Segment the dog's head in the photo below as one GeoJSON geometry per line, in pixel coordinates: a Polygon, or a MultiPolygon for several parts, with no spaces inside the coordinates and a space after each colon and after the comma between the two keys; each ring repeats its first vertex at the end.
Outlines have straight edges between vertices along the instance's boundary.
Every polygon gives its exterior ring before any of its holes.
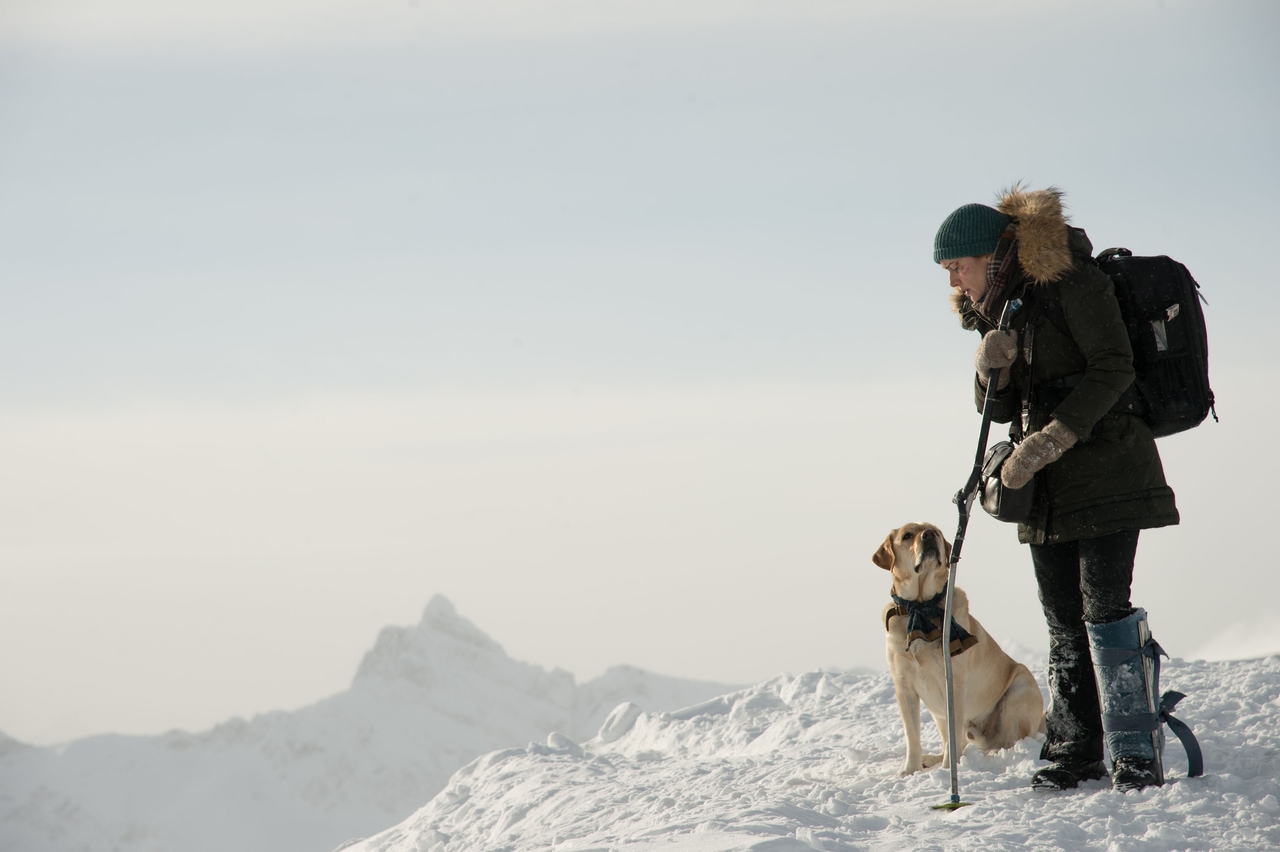
{"type": "Polygon", "coordinates": [[[951,547],[937,527],[927,523],[909,523],[891,531],[872,558],[873,564],[891,572],[894,594],[909,600],[926,600],[941,592],[948,578],[951,547]]]}

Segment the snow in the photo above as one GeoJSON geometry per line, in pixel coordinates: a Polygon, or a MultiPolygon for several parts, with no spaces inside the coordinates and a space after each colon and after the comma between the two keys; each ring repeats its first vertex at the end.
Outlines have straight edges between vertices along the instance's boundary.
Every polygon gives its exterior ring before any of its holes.
{"type": "Polygon", "coordinates": [[[326,852],[348,838],[368,835],[404,818],[441,790],[456,769],[488,751],[559,731],[558,747],[573,751],[575,739],[590,738],[621,701],[652,710],[678,707],[724,692],[726,685],[662,677],[625,665],[581,685],[566,670],[549,670],[513,659],[439,595],[431,600],[417,626],[384,628],[362,662],[349,689],[297,711],[268,713],[249,720],[233,719],[203,733],[172,732],[158,737],[96,736],[53,748],[32,747],[0,734],[0,848],[8,852],[96,852],[100,850],[211,852],[238,849],[253,852],[326,852]]]}
{"type": "MultiPolygon", "coordinates": [[[[415,627],[386,627],[361,664],[350,689],[303,709],[228,722],[201,734],[175,732],[159,737],[94,737],[57,748],[32,748],[0,734],[0,848],[8,852],[215,850],[222,852],[512,852],[532,849],[559,852],[805,852],[809,850],[1107,850],[1113,852],[1280,849],[1280,655],[1241,662],[1169,660],[1162,668],[1162,687],[1187,693],[1177,714],[1194,727],[1204,750],[1206,777],[1188,780],[1182,747],[1172,736],[1166,749],[1167,787],[1120,795],[1100,780],[1065,793],[1035,793],[1027,785],[1039,762],[1039,742],[1032,737],[994,755],[968,749],[961,764],[961,793],[974,806],[947,813],[928,807],[947,801],[949,774],[941,769],[899,778],[905,741],[888,673],[821,670],[782,676],[742,689],[665,678],[622,665],[580,686],[570,674],[517,661],[438,596],[415,627]]],[[[1010,641],[1005,649],[1044,680],[1045,657],[1010,641]]],[[[939,749],[936,728],[925,719],[925,748],[939,749]]]]}
{"type": "MultiPolygon", "coordinates": [[[[578,746],[559,736],[487,754],[457,772],[439,795],[403,823],[347,848],[347,852],[444,852],[552,849],[567,852],[729,852],[733,850],[947,850],[1097,849],[1152,852],[1183,850],[1255,850],[1280,848],[1280,735],[1280,656],[1242,662],[1170,661],[1163,666],[1162,687],[1187,692],[1178,714],[1194,726],[1205,753],[1206,777],[1187,779],[1184,751],[1172,736],[1166,749],[1167,786],[1121,795],[1102,780],[1062,794],[1032,792],[1027,783],[1038,761],[1039,742],[1030,738],[1003,752],[986,755],[971,747],[961,761],[961,793],[973,806],[946,813],[928,807],[947,801],[949,775],[941,769],[902,778],[897,775],[905,745],[889,675],[816,671],[771,680],[676,712],[639,712],[624,706],[611,714],[600,735],[578,746]]],[[[1043,681],[1043,661],[1028,660],[1043,681]]]]}

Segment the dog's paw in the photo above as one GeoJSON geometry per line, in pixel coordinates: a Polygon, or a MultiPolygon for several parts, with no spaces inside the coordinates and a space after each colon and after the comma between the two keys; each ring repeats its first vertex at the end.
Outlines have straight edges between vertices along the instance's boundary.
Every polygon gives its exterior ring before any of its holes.
{"type": "Polygon", "coordinates": [[[923,757],[923,768],[927,769],[940,764],[943,762],[944,755],[940,754],[925,754],[923,757]]]}
{"type": "Polygon", "coordinates": [[[910,763],[906,763],[897,775],[900,777],[907,777],[917,772],[921,771],[922,767],[918,765],[914,765],[910,763]]]}

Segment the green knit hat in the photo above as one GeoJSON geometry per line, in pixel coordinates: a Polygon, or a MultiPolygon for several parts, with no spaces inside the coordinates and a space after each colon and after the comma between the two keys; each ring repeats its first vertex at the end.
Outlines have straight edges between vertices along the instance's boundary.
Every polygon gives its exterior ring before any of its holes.
{"type": "Polygon", "coordinates": [[[1009,216],[983,204],[971,203],[958,208],[945,219],[935,237],[933,258],[935,263],[962,257],[983,256],[994,251],[1001,236],[1011,220],[1009,216]]]}

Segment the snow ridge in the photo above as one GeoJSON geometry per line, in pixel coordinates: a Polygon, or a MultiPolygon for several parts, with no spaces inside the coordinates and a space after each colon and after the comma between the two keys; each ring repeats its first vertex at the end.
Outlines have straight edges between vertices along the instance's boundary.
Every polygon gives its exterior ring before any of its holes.
{"type": "MultiPolygon", "coordinates": [[[[654,713],[620,707],[605,725],[605,734],[572,748],[555,739],[487,754],[458,771],[439,795],[402,824],[352,846],[348,852],[500,852],[548,848],[565,852],[730,852],[734,850],[1032,850],[1105,849],[1120,852],[1280,849],[1280,656],[1245,662],[1217,663],[1173,661],[1163,666],[1163,687],[1188,693],[1178,715],[1193,725],[1205,752],[1206,777],[1188,780],[1184,752],[1175,738],[1166,746],[1167,786],[1121,795],[1102,780],[1067,793],[1035,793],[1027,785],[1038,761],[1039,741],[1030,738],[1001,753],[986,755],[970,747],[961,763],[962,795],[976,806],[946,814],[928,808],[947,800],[949,777],[945,769],[898,778],[904,742],[890,675],[817,671],[776,679],[674,712],[654,713]]],[[[940,747],[934,726],[925,721],[926,746],[940,747]]]]}

